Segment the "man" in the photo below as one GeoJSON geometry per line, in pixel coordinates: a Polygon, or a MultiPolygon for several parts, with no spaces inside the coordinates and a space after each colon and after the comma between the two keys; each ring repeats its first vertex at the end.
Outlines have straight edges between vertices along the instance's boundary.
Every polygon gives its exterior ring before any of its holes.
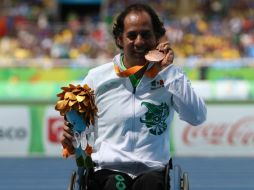
{"type": "MultiPolygon", "coordinates": [[[[94,126],[93,127],[95,139],[93,149],[92,158],[96,165],[95,171],[88,185],[88,189],[94,190],[99,189],[110,190],[114,189],[153,190],[160,190],[164,188],[164,169],[170,158],[169,143],[169,131],[175,110],[181,119],[193,125],[200,125],[206,118],[206,108],[204,102],[195,93],[191,87],[189,81],[180,68],[175,67],[172,63],[172,50],[167,46],[161,46],[160,41],[165,37],[165,30],[162,23],[156,14],[149,6],[141,4],[135,4],[128,7],[119,15],[113,28],[113,32],[116,44],[123,52],[115,56],[112,62],[90,70],[82,84],[88,84],[95,92],[95,102],[98,108],[98,115],[94,126]],[[156,47],[166,54],[163,60],[158,63],[150,63],[145,59],[145,55],[156,47]]],[[[73,135],[69,128],[65,125],[62,141],[62,145],[70,150],[74,150],[71,141],[73,135]]]]}

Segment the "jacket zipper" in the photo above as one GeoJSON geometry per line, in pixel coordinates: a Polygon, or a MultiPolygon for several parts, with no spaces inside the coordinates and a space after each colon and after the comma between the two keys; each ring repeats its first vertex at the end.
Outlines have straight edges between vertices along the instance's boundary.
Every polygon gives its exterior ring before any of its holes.
{"type": "Polygon", "coordinates": [[[131,145],[131,150],[134,151],[134,147],[135,141],[134,143],[135,139],[135,135],[134,133],[135,129],[134,131],[135,125],[135,116],[136,118],[135,113],[135,99],[136,87],[133,88],[132,101],[132,109],[133,113],[132,128],[132,135],[131,140],[132,138],[131,145]]]}
{"type": "Polygon", "coordinates": [[[133,94],[137,93],[136,92],[136,87],[133,87],[133,94]]]}

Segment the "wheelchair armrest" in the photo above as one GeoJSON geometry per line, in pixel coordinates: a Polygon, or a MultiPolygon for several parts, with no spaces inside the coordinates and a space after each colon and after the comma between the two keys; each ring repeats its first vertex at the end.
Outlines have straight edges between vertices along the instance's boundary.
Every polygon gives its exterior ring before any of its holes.
{"type": "Polygon", "coordinates": [[[165,190],[189,190],[189,184],[188,173],[186,172],[182,172],[182,170],[180,166],[176,164],[174,165],[173,166],[172,159],[170,159],[168,164],[166,165],[165,176],[165,190]]]}

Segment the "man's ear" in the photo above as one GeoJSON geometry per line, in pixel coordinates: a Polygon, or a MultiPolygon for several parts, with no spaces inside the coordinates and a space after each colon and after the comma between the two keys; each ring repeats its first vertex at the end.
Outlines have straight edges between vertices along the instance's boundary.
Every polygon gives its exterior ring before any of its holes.
{"type": "Polygon", "coordinates": [[[119,47],[123,47],[123,39],[121,34],[118,38],[117,36],[117,44],[119,47]]]}

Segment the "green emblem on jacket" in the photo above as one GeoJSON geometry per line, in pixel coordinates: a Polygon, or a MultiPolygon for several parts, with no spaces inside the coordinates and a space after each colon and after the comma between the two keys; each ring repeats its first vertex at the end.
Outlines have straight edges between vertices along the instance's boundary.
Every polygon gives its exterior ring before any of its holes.
{"type": "Polygon", "coordinates": [[[145,118],[144,119],[140,118],[140,122],[146,124],[146,126],[153,135],[161,135],[166,129],[167,128],[166,119],[169,115],[169,108],[167,104],[165,103],[161,103],[160,105],[156,105],[148,102],[143,102],[142,101],[141,106],[144,105],[146,106],[148,110],[145,114],[145,118]]]}

